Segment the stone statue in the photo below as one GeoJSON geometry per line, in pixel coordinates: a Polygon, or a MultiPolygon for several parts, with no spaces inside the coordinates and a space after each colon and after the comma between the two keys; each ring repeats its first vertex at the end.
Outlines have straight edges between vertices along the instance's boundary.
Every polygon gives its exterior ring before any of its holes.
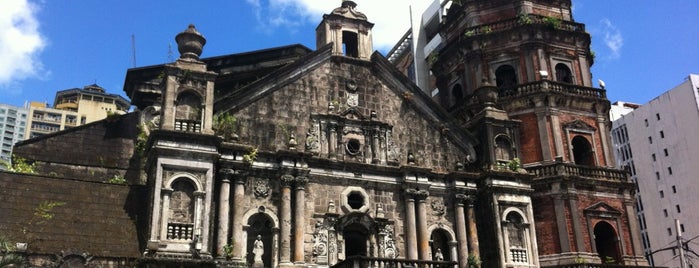
{"type": "Polygon", "coordinates": [[[257,238],[254,243],[252,252],[254,256],[254,260],[253,267],[264,267],[263,263],[262,256],[264,253],[264,244],[261,238],[261,235],[257,235],[257,238]]]}
{"type": "Polygon", "coordinates": [[[439,261],[444,261],[444,257],[442,253],[440,248],[437,248],[435,253],[434,260],[439,261]]]}

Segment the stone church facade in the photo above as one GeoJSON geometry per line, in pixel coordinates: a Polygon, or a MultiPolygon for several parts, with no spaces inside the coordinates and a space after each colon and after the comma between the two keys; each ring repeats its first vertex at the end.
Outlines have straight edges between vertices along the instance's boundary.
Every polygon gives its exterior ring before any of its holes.
{"type": "Polygon", "coordinates": [[[611,167],[607,114],[610,105],[602,89],[591,88],[589,38],[570,17],[570,1],[462,1],[451,8],[443,32],[448,41],[431,68],[443,93],[436,103],[372,47],[372,24],[353,1],[343,1],[341,6],[324,16],[316,30],[317,50],[296,45],[202,59],[200,55],[207,40],[191,25],[175,37],[181,57],[170,63],[127,70],[124,89],[138,111],[22,143],[16,147],[16,153],[34,163],[40,175],[0,174],[0,199],[0,231],[27,247],[19,251],[33,266],[60,267],[347,267],[351,266],[580,267],[608,264],[643,267],[633,208],[633,187],[624,173],[611,167]],[[564,10],[557,27],[551,27],[542,20],[550,10],[564,10]],[[111,184],[109,178],[122,178],[128,185],[111,184]],[[511,18],[525,20],[520,24],[510,23],[511,18]]]}

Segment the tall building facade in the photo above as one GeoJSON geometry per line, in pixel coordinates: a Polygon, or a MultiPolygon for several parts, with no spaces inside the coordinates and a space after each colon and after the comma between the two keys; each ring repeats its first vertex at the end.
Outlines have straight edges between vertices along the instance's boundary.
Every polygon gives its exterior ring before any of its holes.
{"type": "Polygon", "coordinates": [[[296,45],[200,59],[206,40],[192,24],[175,37],[181,57],[173,62],[127,70],[124,88],[137,112],[82,126],[68,132],[36,138],[19,144],[16,152],[34,163],[38,171],[52,176],[8,174],[0,177],[0,212],[12,216],[0,218],[0,229],[28,242],[26,257],[32,264],[164,267],[420,267],[589,267],[603,263],[631,267],[647,266],[642,257],[633,207],[632,185],[624,172],[613,168],[606,115],[610,106],[603,89],[590,88],[589,34],[570,18],[570,1],[459,1],[452,4],[439,31],[444,41],[430,66],[440,90],[436,102],[372,47],[373,24],[354,2],[347,0],[323,17],[315,31],[317,50],[296,45]],[[16,222],[32,222],[32,206],[47,198],[55,204],[54,224],[27,229],[15,228],[16,222]],[[33,241],[26,233],[45,238],[33,241]],[[81,230],[108,230],[94,234],[81,230]]]}
{"type": "MultiPolygon", "coordinates": [[[[27,114],[28,112],[26,108],[3,104],[0,104],[0,136],[1,140],[0,155],[0,161],[10,162],[12,154],[12,149],[14,144],[25,139],[25,129],[27,125],[27,114]]],[[[1,169],[5,166],[0,166],[1,169]]]]}
{"type": "Polygon", "coordinates": [[[100,86],[94,84],[80,88],[76,88],[59,91],[56,94],[53,106],[51,108],[47,103],[35,102],[30,102],[29,109],[28,126],[25,133],[26,138],[32,138],[89,123],[106,118],[109,114],[125,114],[129,109],[130,105],[129,101],[116,94],[109,94],[100,86]]]}
{"type": "Polygon", "coordinates": [[[682,234],[689,249],[693,250],[695,244],[686,242],[699,234],[699,216],[692,211],[697,199],[695,192],[697,188],[696,177],[697,173],[693,166],[698,160],[695,152],[699,149],[699,145],[689,133],[695,133],[699,128],[699,75],[691,74],[683,83],[659,96],[647,103],[629,111],[628,105],[618,104],[626,107],[625,112],[614,120],[612,133],[617,163],[629,170],[637,187],[637,201],[635,206],[638,213],[638,220],[642,234],[644,252],[651,264],[658,266],[681,267],[679,260],[679,250],[676,246],[677,236],[682,234]],[[675,225],[675,220],[680,220],[679,231],[675,225]]]}

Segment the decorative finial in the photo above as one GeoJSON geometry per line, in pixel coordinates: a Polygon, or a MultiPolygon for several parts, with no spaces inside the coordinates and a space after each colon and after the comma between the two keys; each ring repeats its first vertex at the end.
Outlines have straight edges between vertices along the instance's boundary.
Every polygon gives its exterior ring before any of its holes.
{"type": "Polygon", "coordinates": [[[295,135],[292,133],[290,136],[288,143],[288,149],[291,150],[296,150],[296,147],[298,144],[295,138],[295,135]]]}
{"type": "Polygon", "coordinates": [[[203,47],[206,43],[206,39],[198,32],[193,24],[190,24],[187,29],[180,33],[175,37],[178,46],[178,50],[180,53],[180,59],[185,59],[198,60],[202,52],[203,47]]]}

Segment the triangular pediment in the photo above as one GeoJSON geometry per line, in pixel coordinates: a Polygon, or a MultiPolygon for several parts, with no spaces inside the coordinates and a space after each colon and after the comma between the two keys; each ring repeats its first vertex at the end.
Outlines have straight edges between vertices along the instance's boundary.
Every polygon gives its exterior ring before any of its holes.
{"type": "Polygon", "coordinates": [[[590,131],[594,131],[597,129],[596,128],[579,119],[577,119],[570,122],[564,124],[564,128],[566,129],[577,130],[590,131]]]}
{"type": "Polygon", "coordinates": [[[356,162],[395,165],[413,164],[408,158],[418,166],[447,171],[455,169],[458,163],[465,164],[475,161],[475,138],[464,129],[453,123],[448,114],[377,52],[368,61],[349,57],[331,55],[331,46],[325,46],[313,52],[257,81],[226,95],[216,97],[215,108],[216,113],[228,112],[237,118],[240,130],[238,134],[240,142],[264,150],[272,151],[285,150],[289,140],[288,135],[293,133],[299,144],[297,149],[321,158],[327,157],[333,159],[344,157],[356,162]]]}
{"type": "Polygon", "coordinates": [[[617,216],[622,214],[622,212],[611,206],[603,202],[598,202],[593,205],[588,207],[584,209],[585,214],[598,215],[606,215],[617,216]]]}

